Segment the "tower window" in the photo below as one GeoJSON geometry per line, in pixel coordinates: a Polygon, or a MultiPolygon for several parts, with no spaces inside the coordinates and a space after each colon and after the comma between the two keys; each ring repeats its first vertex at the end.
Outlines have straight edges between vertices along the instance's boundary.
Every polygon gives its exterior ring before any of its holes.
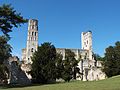
{"type": "Polygon", "coordinates": [[[33,26],[32,24],[31,29],[34,29],[34,25],[33,26]]]}
{"type": "Polygon", "coordinates": [[[32,32],[32,37],[34,34],[34,32],[32,32]]]}
{"type": "Polygon", "coordinates": [[[35,31],[35,35],[36,37],[36,33],[35,31]]]}
{"type": "Polygon", "coordinates": [[[31,52],[33,52],[33,48],[32,47],[31,52]]]}

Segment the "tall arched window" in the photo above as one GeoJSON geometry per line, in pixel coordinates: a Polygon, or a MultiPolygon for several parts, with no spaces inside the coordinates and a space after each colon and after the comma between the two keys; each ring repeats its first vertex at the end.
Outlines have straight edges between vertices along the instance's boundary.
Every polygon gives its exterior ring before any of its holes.
{"type": "Polygon", "coordinates": [[[35,35],[36,37],[36,33],[35,31],[35,35]]]}
{"type": "Polygon", "coordinates": [[[34,25],[31,25],[31,29],[34,29],[34,25]]]}
{"type": "Polygon", "coordinates": [[[33,48],[32,47],[31,52],[33,52],[33,48]]]}
{"type": "Polygon", "coordinates": [[[34,32],[32,32],[32,37],[34,34],[34,32]]]}

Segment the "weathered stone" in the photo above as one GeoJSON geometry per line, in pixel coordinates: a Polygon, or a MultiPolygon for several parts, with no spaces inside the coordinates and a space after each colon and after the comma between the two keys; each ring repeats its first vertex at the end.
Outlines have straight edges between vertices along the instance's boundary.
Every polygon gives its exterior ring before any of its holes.
{"type": "MultiPolygon", "coordinates": [[[[88,32],[82,32],[81,35],[81,44],[82,48],[80,49],[70,49],[71,51],[75,53],[75,56],[76,60],[82,59],[78,64],[79,69],[80,67],[80,72],[84,74],[81,76],[82,75],[77,75],[77,79],[80,80],[88,81],[89,80],[94,80],[105,79],[105,74],[101,71],[100,67],[101,69],[102,65],[101,62],[97,62],[97,64],[95,61],[93,56],[92,43],[92,32],[90,31],[86,31],[88,32]],[[94,64],[96,63],[96,65],[94,64]],[[97,68],[98,67],[100,68],[97,68]]],[[[32,78],[31,75],[27,74],[27,72],[31,70],[31,68],[29,64],[32,64],[31,57],[36,50],[37,50],[38,44],[38,21],[34,19],[30,19],[28,23],[28,30],[27,43],[27,47],[23,49],[22,50],[22,59],[23,63],[21,67],[22,71],[23,69],[30,80],[32,78]]],[[[63,58],[64,61],[65,58],[65,49],[69,49],[68,48],[56,48],[57,53],[58,53],[62,54],[63,58]]]]}
{"type": "Polygon", "coordinates": [[[19,62],[18,58],[16,57],[10,57],[9,59],[4,62],[4,63],[7,67],[9,71],[9,82],[7,83],[11,84],[24,85],[29,85],[31,83],[27,76],[26,75],[24,71],[22,71],[20,67],[18,62],[19,62]]]}

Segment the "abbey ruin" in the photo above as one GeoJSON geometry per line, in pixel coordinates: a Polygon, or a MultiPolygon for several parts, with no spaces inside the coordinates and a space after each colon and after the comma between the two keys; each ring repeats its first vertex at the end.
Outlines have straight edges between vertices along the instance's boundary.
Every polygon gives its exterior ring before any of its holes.
{"type": "MultiPolygon", "coordinates": [[[[94,61],[92,46],[92,32],[90,31],[86,31],[88,32],[82,32],[81,35],[81,44],[82,48],[80,49],[70,49],[71,51],[75,53],[76,57],[74,57],[78,60],[81,56],[81,61],[79,62],[78,67],[80,68],[80,72],[84,73],[83,74],[83,75],[77,78],[77,80],[90,81],[94,80],[98,80],[105,79],[105,75],[102,71],[101,68],[102,66],[100,62],[97,62],[97,64],[95,60],[94,61]],[[95,66],[95,62],[96,64],[95,66]]],[[[23,63],[21,67],[23,71],[28,72],[26,71],[30,71],[30,64],[32,64],[32,62],[31,57],[36,50],[37,50],[38,44],[38,20],[34,19],[30,19],[28,23],[28,28],[27,41],[26,48],[22,49],[22,59],[23,63]]],[[[62,54],[63,58],[64,61],[65,58],[65,49],[69,49],[67,48],[56,48],[57,53],[58,53],[62,54]]],[[[31,76],[27,74],[28,78],[32,78],[31,76]]]]}

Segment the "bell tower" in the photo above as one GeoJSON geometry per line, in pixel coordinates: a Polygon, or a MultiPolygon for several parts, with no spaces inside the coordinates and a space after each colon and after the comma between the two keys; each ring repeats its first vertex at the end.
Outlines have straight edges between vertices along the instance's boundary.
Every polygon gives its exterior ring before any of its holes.
{"type": "Polygon", "coordinates": [[[92,53],[93,55],[92,51],[93,53],[92,48],[92,32],[90,31],[86,31],[88,32],[82,32],[81,36],[82,46],[83,51],[84,50],[88,50],[88,56],[89,60],[93,60],[93,56],[92,53]]]}
{"type": "Polygon", "coordinates": [[[31,58],[31,57],[36,50],[37,52],[38,44],[38,20],[34,19],[30,19],[28,22],[28,30],[27,41],[26,54],[26,63],[25,61],[26,64],[30,63],[31,64],[32,63],[31,58]]]}

